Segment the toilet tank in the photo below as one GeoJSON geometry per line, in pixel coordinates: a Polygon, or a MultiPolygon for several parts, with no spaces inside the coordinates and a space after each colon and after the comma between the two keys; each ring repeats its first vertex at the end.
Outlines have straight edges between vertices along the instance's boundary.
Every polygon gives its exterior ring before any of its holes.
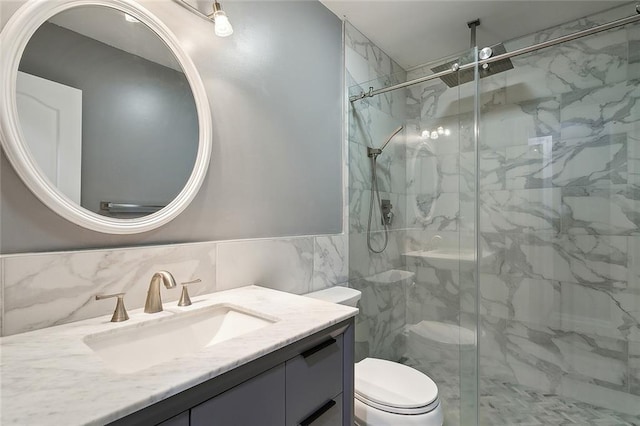
{"type": "Polygon", "coordinates": [[[361,292],[358,290],[346,287],[337,286],[306,294],[305,296],[325,301],[350,306],[355,308],[361,297],[361,292]]]}

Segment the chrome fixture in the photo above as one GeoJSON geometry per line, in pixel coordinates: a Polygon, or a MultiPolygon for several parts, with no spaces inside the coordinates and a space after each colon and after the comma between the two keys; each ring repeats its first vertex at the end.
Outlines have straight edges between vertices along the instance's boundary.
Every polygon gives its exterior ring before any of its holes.
{"type": "Polygon", "coordinates": [[[636,14],[625,18],[623,18],[563,36],[508,52],[497,54],[485,60],[475,61],[461,65],[458,63],[452,64],[451,68],[427,76],[421,77],[405,82],[364,93],[360,95],[352,96],[348,99],[352,102],[402,88],[444,77],[459,71],[474,69],[478,62],[481,67],[485,64],[491,64],[496,62],[536,51],[545,48],[554,46],[562,43],[579,39],[583,37],[591,35],[640,21],[640,3],[635,6],[636,14]]]}
{"type": "Polygon", "coordinates": [[[146,313],[154,313],[163,311],[160,289],[160,282],[168,289],[177,287],[174,277],[167,271],[159,271],[154,274],[151,280],[148,291],[144,311],[146,313]]]}
{"type": "MultiPolygon", "coordinates": [[[[483,78],[515,68],[509,58],[493,63],[490,67],[488,63],[482,63],[479,72],[479,77],[483,78]]],[[[449,87],[454,87],[472,81],[475,77],[473,68],[461,70],[456,74],[448,74],[440,79],[449,87]]],[[[432,68],[431,69],[436,73],[455,68],[456,64],[460,68],[459,63],[460,59],[464,63],[475,63],[474,52],[468,55],[432,68]]],[[[485,47],[479,51],[478,58],[481,61],[487,60],[495,54],[502,54],[507,53],[504,45],[500,43],[490,47],[485,47]]],[[[477,29],[480,25],[480,19],[466,23],[470,30],[470,46],[472,49],[477,47],[477,42],[476,35],[477,29]]]]}
{"type": "Polygon", "coordinates": [[[190,306],[192,303],[190,297],[188,293],[187,286],[194,283],[198,283],[201,282],[201,279],[197,279],[190,281],[181,283],[182,287],[182,291],[180,299],[178,303],[178,306],[190,306]]]}
{"type": "Polygon", "coordinates": [[[382,152],[388,144],[399,132],[403,130],[404,126],[401,125],[394,131],[380,148],[375,148],[367,147],[367,154],[370,159],[371,157],[372,171],[371,196],[367,230],[367,245],[370,251],[374,253],[381,253],[386,249],[388,242],[388,227],[391,223],[393,214],[391,211],[391,202],[385,203],[381,202],[377,180],[377,157],[382,154],[382,152]],[[373,249],[371,242],[371,229],[374,201],[374,196],[377,197],[377,202],[380,210],[381,220],[384,230],[384,246],[379,250],[373,249]]]}
{"type": "Polygon", "coordinates": [[[214,0],[212,7],[213,11],[211,14],[205,14],[185,0],[174,0],[186,8],[202,18],[214,22],[215,28],[215,34],[220,37],[226,37],[233,34],[233,28],[226,14],[222,9],[221,4],[216,0],[214,0]]]}
{"type": "Polygon", "coordinates": [[[128,320],[129,318],[123,301],[125,293],[117,293],[115,294],[111,294],[107,295],[99,294],[95,296],[95,300],[101,300],[110,298],[117,297],[117,301],[115,309],[112,317],[110,321],[113,322],[120,322],[128,320]]]}

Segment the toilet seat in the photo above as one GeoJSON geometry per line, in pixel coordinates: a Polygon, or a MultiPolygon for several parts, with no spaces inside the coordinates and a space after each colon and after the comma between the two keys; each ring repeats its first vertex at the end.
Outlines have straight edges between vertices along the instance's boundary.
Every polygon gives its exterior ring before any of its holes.
{"type": "Polygon", "coordinates": [[[438,408],[440,404],[437,385],[426,375],[410,367],[397,363],[385,360],[373,358],[366,358],[355,365],[355,398],[368,406],[393,414],[416,415],[428,413],[438,408]]]}

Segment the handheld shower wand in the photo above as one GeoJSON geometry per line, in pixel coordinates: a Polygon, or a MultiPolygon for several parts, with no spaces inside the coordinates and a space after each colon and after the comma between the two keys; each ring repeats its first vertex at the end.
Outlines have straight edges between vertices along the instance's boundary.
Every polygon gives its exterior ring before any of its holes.
{"type": "Polygon", "coordinates": [[[382,146],[381,148],[375,148],[367,147],[367,151],[368,157],[372,158],[376,158],[381,154],[384,149],[393,138],[396,135],[401,131],[403,130],[404,126],[401,125],[393,132],[382,146]]]}
{"type": "MultiPolygon", "coordinates": [[[[380,148],[375,148],[367,147],[367,154],[370,159],[371,157],[372,169],[372,178],[370,204],[367,231],[367,243],[369,250],[375,253],[381,253],[386,249],[388,242],[388,221],[384,218],[385,213],[380,198],[379,190],[377,182],[377,171],[376,173],[377,158],[388,144],[399,132],[403,130],[404,126],[401,125],[394,131],[380,148]],[[374,201],[374,194],[377,198],[377,201],[382,219],[382,222],[384,230],[384,246],[379,250],[373,249],[371,242],[371,229],[374,201]]],[[[390,204],[388,208],[390,210],[390,204]]]]}

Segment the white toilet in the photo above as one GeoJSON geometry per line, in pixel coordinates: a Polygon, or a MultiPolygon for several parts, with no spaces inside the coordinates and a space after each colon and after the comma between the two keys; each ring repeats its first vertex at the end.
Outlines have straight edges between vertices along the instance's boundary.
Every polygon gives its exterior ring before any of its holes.
{"type": "MultiPolygon", "coordinates": [[[[438,395],[437,385],[426,375],[410,367],[394,362],[373,358],[366,358],[355,364],[355,424],[359,426],[443,426],[443,412],[438,395]]],[[[306,296],[326,301],[355,307],[361,296],[360,291],[344,287],[334,287],[327,289],[307,294],[306,296]]]]}

